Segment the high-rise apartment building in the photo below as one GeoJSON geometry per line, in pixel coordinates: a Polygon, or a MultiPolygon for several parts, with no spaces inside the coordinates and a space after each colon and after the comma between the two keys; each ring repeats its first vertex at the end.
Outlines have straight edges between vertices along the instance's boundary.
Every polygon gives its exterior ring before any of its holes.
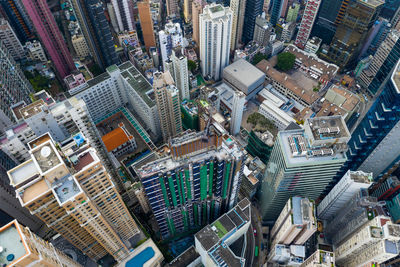
{"type": "Polygon", "coordinates": [[[293,3],[293,4],[289,6],[288,11],[286,17],[286,22],[296,22],[299,13],[300,7],[300,3],[296,2],[293,3]]]}
{"type": "Polygon", "coordinates": [[[375,23],[370,30],[370,32],[359,56],[359,59],[367,57],[371,55],[374,55],[391,30],[392,30],[392,27],[388,20],[385,19],[381,17],[379,17],[377,21],[375,23]]]}
{"type": "Polygon", "coordinates": [[[347,153],[347,161],[338,173],[338,177],[349,169],[352,170],[362,170],[368,172],[372,172],[375,180],[379,178],[396,163],[399,161],[399,151],[393,148],[399,146],[400,124],[400,115],[399,111],[400,99],[400,60],[391,74],[384,84],[382,89],[377,98],[360,123],[352,133],[352,137],[348,143],[349,149],[347,153]]]}
{"type": "Polygon", "coordinates": [[[0,228],[0,242],[2,249],[2,254],[12,255],[9,257],[5,255],[2,255],[0,259],[0,264],[3,266],[14,266],[18,267],[27,266],[45,266],[54,267],[58,266],[63,267],[81,267],[81,265],[70,257],[54,247],[51,243],[47,242],[36,235],[27,227],[22,226],[17,220],[15,220],[0,228]]]}
{"type": "Polygon", "coordinates": [[[183,10],[184,18],[186,23],[190,23],[192,20],[192,6],[193,0],[184,0],[183,6],[183,10]]]}
{"type": "Polygon", "coordinates": [[[27,51],[27,55],[29,60],[35,61],[46,62],[47,60],[47,58],[44,50],[41,44],[38,40],[34,40],[31,42],[26,42],[25,44],[25,48],[27,51]]]}
{"type": "Polygon", "coordinates": [[[189,74],[187,62],[187,57],[183,54],[183,50],[180,46],[172,50],[172,54],[169,61],[167,61],[166,66],[166,71],[169,71],[175,82],[176,87],[178,88],[181,100],[190,100],[189,81],[189,74]]]}
{"type": "Polygon", "coordinates": [[[346,124],[341,116],[332,116],[328,117],[319,117],[311,119],[307,119],[305,124],[304,129],[280,131],[276,139],[267,167],[264,179],[262,183],[260,192],[261,206],[261,214],[264,221],[268,221],[275,220],[284,206],[289,197],[299,195],[313,200],[317,199],[333,179],[336,173],[347,159],[345,153],[347,149],[347,143],[351,136],[347,128],[346,124]]]}
{"type": "Polygon", "coordinates": [[[333,252],[326,251],[324,250],[318,249],[299,266],[302,267],[330,267],[335,266],[335,256],[333,252]]]}
{"type": "Polygon", "coordinates": [[[243,174],[245,154],[233,137],[224,135],[220,130],[222,126],[212,123],[204,132],[190,132],[170,140],[169,145],[172,155],[147,164],[136,170],[140,178],[146,193],[163,238],[171,237],[177,234],[200,228],[235,206],[243,174]]]}
{"type": "Polygon", "coordinates": [[[365,88],[369,90],[372,94],[376,94],[384,83],[390,73],[400,58],[400,31],[394,29],[390,32],[382,43],[379,47],[374,56],[368,67],[362,71],[358,79],[361,85],[365,88]]]}
{"type": "Polygon", "coordinates": [[[230,125],[230,133],[233,135],[239,134],[241,125],[244,108],[246,100],[246,95],[241,91],[237,90],[233,90],[233,93],[232,98],[233,96],[232,105],[230,125]]]}
{"type": "Polygon", "coordinates": [[[183,42],[183,35],[182,30],[179,23],[174,23],[170,22],[165,25],[165,26],[164,30],[159,31],[158,36],[159,34],[159,41],[164,71],[166,71],[165,63],[169,58],[171,56],[172,52],[173,49],[179,46],[181,47],[184,45],[183,42]]]}
{"type": "Polygon", "coordinates": [[[220,79],[224,68],[229,64],[229,58],[232,24],[232,12],[229,7],[224,7],[219,4],[211,4],[204,7],[203,12],[199,17],[200,45],[200,53],[201,67],[203,76],[208,76],[216,81],[220,79]],[[214,29],[211,31],[208,29],[214,29]]]}
{"type": "Polygon", "coordinates": [[[315,204],[307,198],[297,197],[290,197],[280,214],[271,230],[271,238],[272,246],[277,244],[292,245],[302,245],[317,231],[317,219],[315,209],[315,204]]]}
{"type": "Polygon", "coordinates": [[[109,24],[104,13],[104,8],[102,2],[99,0],[71,0],[73,8],[81,29],[86,41],[91,54],[97,64],[103,69],[113,64],[119,64],[119,59],[115,49],[114,43],[109,24]]]}
{"type": "Polygon", "coordinates": [[[144,42],[147,51],[149,51],[150,47],[156,47],[156,43],[155,38],[153,27],[153,22],[151,13],[150,8],[150,3],[147,1],[137,2],[138,11],[139,13],[140,25],[141,25],[144,42]]]}
{"type": "Polygon", "coordinates": [[[284,2],[284,0],[270,0],[272,1],[271,14],[270,18],[270,22],[274,27],[277,24],[281,15],[282,10],[284,2]]]}
{"type": "Polygon", "coordinates": [[[133,11],[134,7],[134,2],[129,0],[112,0],[112,4],[114,9],[115,14],[119,29],[119,31],[123,32],[124,31],[133,31],[135,28],[135,24],[133,11]]]}
{"type": "Polygon", "coordinates": [[[19,60],[25,58],[25,52],[23,47],[17,36],[14,31],[11,27],[9,23],[6,19],[0,17],[0,39],[3,43],[3,44],[8,50],[10,54],[13,58],[15,60],[19,60]]]}
{"type": "Polygon", "coordinates": [[[272,26],[265,17],[265,13],[263,13],[263,15],[258,16],[255,21],[255,26],[253,40],[255,41],[262,46],[266,46],[270,44],[272,35],[273,32],[274,34],[274,30],[272,26]]]}
{"type": "Polygon", "coordinates": [[[166,0],[167,15],[170,17],[174,17],[179,16],[179,13],[178,0],[166,0]]]}
{"type": "Polygon", "coordinates": [[[6,16],[8,21],[12,27],[21,43],[25,44],[24,43],[34,37],[33,31],[33,27],[31,22],[23,5],[22,0],[0,0],[0,4],[6,16]]]}
{"type": "Polygon", "coordinates": [[[202,14],[205,3],[202,1],[204,0],[193,0],[192,5],[192,17],[193,39],[199,47],[200,43],[200,32],[199,25],[200,21],[199,17],[201,13],[202,14]]]}
{"type": "Polygon", "coordinates": [[[75,65],[63,37],[51,12],[46,0],[22,0],[26,10],[34,26],[39,37],[47,52],[58,75],[62,78],[70,74],[72,70],[76,69],[75,65]]]}
{"type": "Polygon", "coordinates": [[[71,41],[77,56],[80,58],[85,58],[90,56],[90,51],[84,36],[82,35],[74,35],[71,39],[71,41]]]}
{"type": "Polygon", "coordinates": [[[382,10],[380,16],[390,21],[391,20],[393,19],[396,13],[396,12],[400,6],[400,0],[386,0],[382,8],[382,10]]]}
{"type": "Polygon", "coordinates": [[[160,122],[162,134],[165,143],[171,138],[176,136],[183,131],[182,124],[180,109],[180,102],[179,91],[175,85],[174,81],[169,71],[163,72],[158,72],[154,74],[153,86],[157,105],[159,113],[160,122]]]}
{"type": "Polygon", "coordinates": [[[305,46],[310,36],[312,28],[314,24],[321,2],[321,0],[307,0],[306,4],[299,29],[297,35],[295,42],[295,45],[302,49],[304,49],[305,46]]]}
{"type": "Polygon", "coordinates": [[[343,17],[336,17],[336,24],[339,20],[340,22],[337,27],[336,32],[330,44],[327,54],[321,54],[322,57],[333,62],[341,68],[342,70],[355,67],[360,52],[365,39],[370,29],[375,22],[384,1],[380,0],[369,0],[371,1],[356,0],[348,3],[343,15],[343,17]]]}
{"type": "Polygon", "coordinates": [[[0,60],[2,63],[0,66],[0,79],[1,83],[0,92],[1,96],[0,101],[0,135],[7,126],[11,125],[11,122],[16,120],[15,119],[12,113],[11,106],[21,101],[30,102],[29,94],[33,92],[33,88],[23,73],[20,68],[14,60],[12,56],[2,42],[0,40],[0,60]]]}
{"type": "Polygon", "coordinates": [[[257,16],[261,15],[262,13],[264,1],[262,0],[246,0],[243,28],[242,38],[242,42],[245,44],[253,40],[255,21],[257,16]]]}
{"type": "Polygon", "coordinates": [[[230,3],[230,7],[232,11],[232,25],[231,44],[231,48],[230,46],[231,51],[234,51],[242,39],[243,30],[244,22],[244,17],[246,5],[246,0],[231,0],[230,3]]]}
{"type": "Polygon", "coordinates": [[[329,193],[320,203],[317,208],[317,213],[318,219],[327,220],[331,219],[335,214],[343,208],[345,208],[346,203],[361,189],[367,189],[371,185],[372,181],[372,173],[365,173],[361,171],[350,171],[349,169],[346,173],[329,193]]]}
{"type": "Polygon", "coordinates": [[[28,143],[31,159],[8,171],[11,185],[15,187],[16,195],[22,206],[26,208],[47,224],[52,229],[58,233],[91,258],[96,261],[109,253],[115,260],[120,261],[129,255],[128,245],[130,239],[140,232],[138,228],[100,160],[95,149],[91,147],[89,143],[81,133],[77,134],[60,144],[54,142],[50,135],[47,133],[28,143]]]}

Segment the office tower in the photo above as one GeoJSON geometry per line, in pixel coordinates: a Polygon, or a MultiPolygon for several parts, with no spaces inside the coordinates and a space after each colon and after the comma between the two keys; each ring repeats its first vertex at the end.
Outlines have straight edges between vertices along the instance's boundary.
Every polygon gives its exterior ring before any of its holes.
{"type": "Polygon", "coordinates": [[[358,192],[362,189],[367,189],[371,185],[372,181],[372,173],[365,173],[361,171],[351,171],[349,170],[340,180],[333,188],[329,193],[320,203],[317,208],[317,213],[318,219],[326,220],[330,220],[337,212],[346,207],[346,203],[358,192]]]}
{"type": "Polygon", "coordinates": [[[3,43],[3,44],[13,58],[15,60],[19,60],[25,58],[25,52],[23,47],[17,36],[14,31],[11,27],[8,21],[3,18],[0,17],[0,39],[3,43]]]}
{"type": "Polygon", "coordinates": [[[269,23],[265,18],[265,13],[261,14],[263,15],[257,16],[257,17],[255,21],[255,26],[253,40],[257,42],[259,44],[263,46],[267,46],[271,41],[271,36],[274,31],[272,24],[269,23]]]}
{"type": "Polygon", "coordinates": [[[346,9],[342,18],[336,18],[341,21],[338,25],[336,32],[331,42],[327,54],[320,54],[324,58],[335,63],[337,65],[343,70],[355,67],[355,65],[361,49],[369,30],[375,22],[384,1],[380,0],[369,1],[357,0],[355,1],[350,1],[346,9]]]}
{"type": "Polygon", "coordinates": [[[17,220],[15,220],[0,228],[0,236],[2,252],[2,256],[0,260],[0,264],[3,266],[44,266],[81,267],[82,265],[75,261],[69,256],[57,249],[50,243],[40,238],[27,227],[22,226],[17,220]]]}
{"type": "Polygon", "coordinates": [[[21,205],[37,216],[51,228],[92,259],[97,261],[108,253],[117,261],[123,260],[129,253],[127,245],[130,239],[140,232],[129,212],[99,158],[95,149],[91,147],[88,141],[80,132],[62,143],[55,143],[48,132],[28,143],[31,159],[8,171],[10,184],[15,187],[16,195],[21,205]]]}
{"type": "Polygon", "coordinates": [[[251,224],[251,204],[247,198],[245,198],[238,203],[234,208],[195,234],[195,248],[201,259],[201,263],[205,266],[245,266],[247,260],[251,260],[244,257],[239,257],[228,247],[233,243],[246,234],[251,224]]]}
{"type": "Polygon", "coordinates": [[[378,49],[369,65],[369,67],[362,71],[358,79],[360,83],[363,87],[367,89],[373,94],[377,94],[379,90],[400,58],[400,32],[396,30],[392,30],[387,36],[378,49]]]}
{"type": "Polygon", "coordinates": [[[305,45],[308,40],[318,12],[320,4],[321,4],[321,0],[307,0],[307,1],[302,18],[301,22],[295,42],[295,45],[302,49],[304,49],[305,45]]]}
{"type": "Polygon", "coordinates": [[[335,266],[335,254],[332,252],[327,251],[319,249],[318,249],[299,266],[302,267],[330,267],[335,266]]]}
{"type": "Polygon", "coordinates": [[[153,28],[153,22],[150,10],[150,3],[146,1],[142,1],[137,3],[138,10],[139,14],[140,23],[142,31],[145,46],[148,52],[151,46],[152,47],[156,47],[156,43],[153,28]]]}
{"type": "Polygon", "coordinates": [[[249,41],[253,40],[254,30],[255,23],[256,17],[262,14],[263,5],[264,1],[262,0],[246,0],[246,5],[245,10],[243,27],[242,40],[243,44],[247,44],[249,41]]]}
{"type": "Polygon", "coordinates": [[[90,53],[97,64],[103,69],[113,64],[118,64],[119,60],[118,56],[115,50],[114,43],[110,28],[104,12],[104,8],[102,2],[99,0],[71,0],[71,2],[81,29],[86,40],[90,53]]]}
{"type": "Polygon", "coordinates": [[[368,172],[373,172],[374,179],[377,180],[398,161],[399,151],[392,148],[398,145],[399,139],[400,115],[399,111],[400,95],[400,60],[392,73],[384,84],[382,90],[375,101],[359,124],[353,132],[352,137],[349,142],[349,149],[347,153],[347,161],[343,166],[340,172],[338,172],[338,177],[348,170],[362,170],[368,172]]]}
{"type": "Polygon", "coordinates": [[[123,32],[124,31],[133,31],[135,28],[134,13],[133,15],[134,2],[129,0],[112,0],[112,4],[114,9],[116,19],[118,23],[119,31],[123,32]]]}
{"type": "Polygon", "coordinates": [[[172,237],[179,233],[187,232],[205,225],[235,206],[243,174],[243,162],[245,158],[245,154],[233,137],[225,135],[219,130],[221,126],[211,123],[204,132],[188,132],[171,140],[168,144],[172,155],[147,164],[136,170],[145,190],[163,238],[172,237]]]}
{"type": "Polygon", "coordinates": [[[271,237],[272,247],[276,244],[292,245],[303,245],[317,230],[317,222],[314,202],[309,200],[308,198],[296,197],[290,197],[280,214],[271,230],[271,237]]]}
{"type": "Polygon", "coordinates": [[[347,7],[349,0],[330,0],[328,1],[322,1],[319,10],[316,21],[312,29],[312,36],[316,36],[322,39],[324,44],[331,44],[332,39],[335,34],[338,23],[335,22],[338,16],[343,17],[346,6],[347,7]]]}
{"type": "Polygon", "coordinates": [[[293,4],[289,6],[288,11],[286,17],[286,22],[296,22],[299,13],[300,7],[300,3],[296,2],[293,3],[293,4]]]}
{"type": "Polygon", "coordinates": [[[156,101],[159,113],[162,135],[165,142],[179,134],[183,131],[182,124],[180,109],[180,102],[179,91],[175,85],[174,81],[169,71],[163,72],[165,73],[158,72],[154,74],[153,86],[155,94],[156,101]]]}
{"type": "Polygon", "coordinates": [[[180,99],[183,100],[190,100],[189,81],[189,75],[187,61],[187,57],[183,54],[183,50],[180,46],[172,50],[172,54],[169,61],[167,62],[167,66],[166,70],[168,70],[173,78],[177,87],[179,91],[180,99]]]}
{"type": "Polygon", "coordinates": [[[246,5],[246,0],[231,0],[230,3],[230,7],[232,11],[232,25],[231,44],[231,48],[230,46],[231,51],[234,51],[242,39],[243,30],[244,22],[244,17],[246,5]]]}
{"type": "Polygon", "coordinates": [[[186,23],[190,23],[192,20],[192,6],[193,0],[184,0],[183,7],[184,18],[186,23]]]}
{"type": "Polygon", "coordinates": [[[380,16],[378,19],[372,27],[365,43],[361,51],[359,58],[364,58],[370,55],[374,55],[379,47],[392,29],[391,25],[388,20],[384,19],[380,16]]]}
{"type": "Polygon", "coordinates": [[[33,27],[31,22],[22,3],[22,0],[0,0],[0,4],[6,16],[8,21],[12,27],[21,43],[24,43],[34,37],[33,31],[33,27]]]}
{"type": "Polygon", "coordinates": [[[229,58],[231,35],[232,13],[229,7],[224,7],[219,4],[211,4],[204,7],[203,12],[199,17],[200,49],[200,53],[201,67],[203,76],[208,76],[216,81],[220,79],[223,70],[229,63],[229,58]],[[210,28],[214,30],[210,32],[208,29],[210,28]]]}
{"type": "Polygon", "coordinates": [[[13,59],[12,56],[2,42],[0,40],[0,60],[2,63],[0,66],[0,79],[1,83],[0,92],[1,96],[0,101],[0,135],[7,126],[11,125],[11,122],[16,120],[12,114],[11,106],[21,101],[30,102],[29,94],[33,92],[33,88],[17,64],[13,59]]]}
{"type": "Polygon", "coordinates": [[[162,29],[159,33],[159,40],[162,59],[164,70],[165,72],[165,61],[167,61],[171,55],[172,53],[173,48],[180,46],[183,46],[183,35],[182,30],[179,23],[174,23],[170,22],[165,25],[165,27],[163,31],[162,29]]]}
{"type": "Polygon", "coordinates": [[[35,28],[37,33],[49,56],[55,68],[57,74],[62,78],[70,74],[72,70],[76,69],[76,68],[66,44],[55,20],[51,12],[46,0],[22,0],[26,10],[35,28]]]}
{"type": "Polygon", "coordinates": [[[203,9],[206,3],[201,0],[193,0],[192,5],[192,23],[193,33],[192,37],[198,46],[200,45],[200,41],[199,20],[200,20],[199,17],[201,13],[202,15],[203,9]]]}
{"type": "Polygon", "coordinates": [[[271,14],[270,18],[270,22],[274,27],[277,24],[281,15],[282,9],[284,2],[284,0],[270,0],[272,1],[271,14]]]}
{"type": "Polygon", "coordinates": [[[179,16],[179,12],[178,1],[176,0],[166,0],[166,4],[167,12],[168,17],[174,17],[179,16]]]}
{"type": "Polygon", "coordinates": [[[386,0],[383,6],[381,11],[380,16],[390,21],[391,20],[393,19],[396,13],[396,12],[400,6],[400,0],[386,0]]]}
{"type": "Polygon", "coordinates": [[[26,42],[25,45],[25,49],[27,50],[28,58],[33,61],[47,62],[47,58],[43,48],[41,44],[38,40],[34,40],[31,42],[26,42]]]}
{"type": "Polygon", "coordinates": [[[400,225],[394,224],[391,223],[389,218],[385,219],[377,217],[368,222],[355,232],[339,245],[334,248],[336,263],[340,266],[345,266],[352,267],[361,266],[369,262],[376,262],[380,264],[399,255],[400,250],[397,245],[400,240],[400,225]]]}
{"type": "Polygon", "coordinates": [[[262,183],[260,192],[261,206],[261,214],[264,221],[268,221],[275,220],[284,206],[289,197],[299,195],[313,200],[317,199],[334,177],[337,172],[346,160],[347,143],[351,136],[342,117],[338,116],[322,117],[318,117],[306,120],[304,129],[280,131],[276,139],[267,167],[264,179],[262,183]]]}

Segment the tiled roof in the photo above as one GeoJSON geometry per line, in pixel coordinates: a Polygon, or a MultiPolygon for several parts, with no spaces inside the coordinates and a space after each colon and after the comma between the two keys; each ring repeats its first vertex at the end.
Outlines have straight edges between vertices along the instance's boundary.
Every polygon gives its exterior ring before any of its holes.
{"type": "Polygon", "coordinates": [[[114,130],[108,133],[102,137],[102,140],[105,145],[108,152],[112,151],[118,147],[124,144],[130,140],[129,136],[128,136],[122,128],[119,127],[114,130]]]}

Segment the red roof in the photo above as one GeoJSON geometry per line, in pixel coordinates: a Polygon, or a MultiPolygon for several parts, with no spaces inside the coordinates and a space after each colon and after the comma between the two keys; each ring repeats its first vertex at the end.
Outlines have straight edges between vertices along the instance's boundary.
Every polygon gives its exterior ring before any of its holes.
{"type": "Polygon", "coordinates": [[[113,151],[113,150],[129,141],[131,138],[131,137],[127,135],[125,131],[121,128],[118,128],[110,132],[102,137],[102,140],[105,145],[108,152],[113,151]]]}

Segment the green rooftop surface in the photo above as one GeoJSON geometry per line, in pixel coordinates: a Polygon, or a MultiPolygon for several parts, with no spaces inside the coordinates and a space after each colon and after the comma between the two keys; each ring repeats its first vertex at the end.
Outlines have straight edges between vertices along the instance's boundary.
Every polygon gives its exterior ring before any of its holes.
{"type": "Polygon", "coordinates": [[[88,84],[90,88],[91,87],[104,81],[110,78],[111,76],[106,72],[104,73],[103,73],[88,81],[87,84],[88,84]]]}
{"type": "MultiPolygon", "coordinates": [[[[145,102],[149,107],[153,107],[156,103],[151,99],[147,93],[153,89],[152,87],[145,77],[131,64],[127,69],[123,71],[121,75],[140,96],[145,102]]],[[[120,67],[121,68],[122,64],[120,67]]]]}
{"type": "Polygon", "coordinates": [[[118,69],[117,65],[113,64],[115,65],[112,65],[106,68],[107,71],[109,72],[113,72],[117,70],[118,70],[118,69]]]}
{"type": "Polygon", "coordinates": [[[228,232],[225,228],[221,223],[221,222],[217,220],[218,221],[215,221],[212,225],[216,227],[217,229],[217,234],[219,238],[221,238],[228,232]]]}
{"type": "Polygon", "coordinates": [[[210,10],[213,14],[214,13],[219,12],[223,10],[223,7],[220,5],[216,5],[218,6],[211,7],[210,10]]]}

